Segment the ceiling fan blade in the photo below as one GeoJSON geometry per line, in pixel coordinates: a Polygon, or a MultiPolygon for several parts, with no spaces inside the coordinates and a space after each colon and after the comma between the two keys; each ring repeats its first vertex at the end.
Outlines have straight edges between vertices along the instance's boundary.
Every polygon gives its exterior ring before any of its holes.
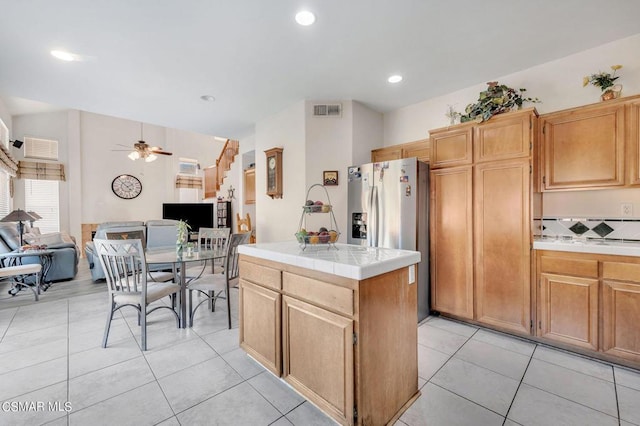
{"type": "Polygon", "coordinates": [[[117,143],[116,145],[115,143],[115,145],[127,148],[130,148],[130,145],[126,145],[117,143]]]}
{"type": "Polygon", "coordinates": [[[174,155],[170,152],[168,152],[161,150],[154,150],[152,149],[149,151],[155,154],[167,155],[169,156],[174,155]]]}

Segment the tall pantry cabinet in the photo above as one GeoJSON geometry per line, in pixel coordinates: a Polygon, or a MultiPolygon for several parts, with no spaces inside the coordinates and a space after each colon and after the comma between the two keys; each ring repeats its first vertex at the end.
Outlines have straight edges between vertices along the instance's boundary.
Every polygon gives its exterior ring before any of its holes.
{"type": "Polygon", "coordinates": [[[529,334],[531,329],[531,284],[532,212],[534,195],[532,157],[538,115],[534,109],[530,108],[496,116],[483,123],[467,123],[431,131],[431,200],[432,306],[434,310],[457,317],[474,320],[507,331],[529,334]]]}

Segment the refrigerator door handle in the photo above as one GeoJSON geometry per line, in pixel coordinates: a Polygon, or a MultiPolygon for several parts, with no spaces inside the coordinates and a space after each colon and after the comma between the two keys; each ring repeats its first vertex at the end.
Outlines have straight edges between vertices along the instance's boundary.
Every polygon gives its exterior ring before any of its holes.
{"type": "Polygon", "coordinates": [[[378,247],[379,217],[379,203],[377,187],[373,186],[371,189],[371,193],[369,207],[369,221],[367,233],[367,238],[368,246],[373,247],[378,247]]]}

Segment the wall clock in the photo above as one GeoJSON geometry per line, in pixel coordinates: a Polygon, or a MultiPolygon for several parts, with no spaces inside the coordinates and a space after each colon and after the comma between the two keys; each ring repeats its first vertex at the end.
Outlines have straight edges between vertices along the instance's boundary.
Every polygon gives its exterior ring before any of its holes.
{"type": "Polygon", "coordinates": [[[111,187],[114,194],[123,199],[131,199],[135,198],[140,195],[142,189],[142,185],[140,181],[135,177],[127,174],[123,174],[113,179],[111,187]]]}
{"type": "Polygon", "coordinates": [[[282,189],[283,185],[282,170],[282,156],[283,148],[273,148],[265,151],[267,164],[267,195],[273,198],[282,198],[282,189]]]}

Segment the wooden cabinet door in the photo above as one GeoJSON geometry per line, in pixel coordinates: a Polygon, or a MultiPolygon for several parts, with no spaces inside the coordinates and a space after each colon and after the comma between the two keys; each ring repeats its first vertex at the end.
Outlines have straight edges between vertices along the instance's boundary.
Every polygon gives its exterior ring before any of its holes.
{"type": "Polygon", "coordinates": [[[400,159],[403,158],[403,150],[401,145],[392,146],[373,150],[371,152],[371,162],[380,162],[400,159]]]}
{"type": "Polygon", "coordinates": [[[244,204],[255,204],[256,193],[255,188],[255,168],[244,170],[244,183],[243,187],[244,197],[244,204]]]}
{"type": "Polygon", "coordinates": [[[439,131],[432,133],[430,137],[431,151],[430,158],[431,168],[436,168],[456,166],[471,164],[473,160],[472,152],[473,134],[473,127],[470,125],[451,130],[439,131]]]}
{"type": "Polygon", "coordinates": [[[403,144],[403,158],[407,158],[416,157],[420,161],[425,162],[429,162],[430,156],[430,143],[429,139],[403,144]]]}
{"type": "Polygon", "coordinates": [[[530,218],[531,176],[529,159],[478,164],[475,168],[474,185],[475,207],[475,282],[476,316],[477,320],[494,326],[522,333],[530,333],[531,309],[530,305],[531,255],[530,218]]]}
{"type": "Polygon", "coordinates": [[[640,185],[640,101],[636,101],[628,104],[627,109],[628,130],[627,139],[628,146],[627,167],[629,171],[629,184],[634,185],[640,185]]]}
{"type": "Polygon", "coordinates": [[[431,301],[433,309],[473,320],[473,265],[472,166],[435,170],[431,171],[431,240],[431,301]]]}
{"type": "Polygon", "coordinates": [[[624,147],[625,133],[624,104],[617,103],[611,106],[592,106],[560,113],[550,114],[542,118],[544,175],[543,176],[543,190],[553,190],[608,187],[624,185],[624,147]]]}
{"type": "Polygon", "coordinates": [[[341,424],[349,425],[353,424],[354,390],[354,371],[353,320],[330,312],[284,295],[283,300],[283,357],[284,363],[283,378],[304,396],[339,420],[341,424]]]}
{"type": "Polygon", "coordinates": [[[624,282],[619,282],[604,280],[603,285],[603,352],[640,363],[640,284],[624,282]]]}
{"type": "Polygon", "coordinates": [[[474,148],[475,162],[482,162],[514,158],[529,157],[532,147],[532,143],[535,115],[532,113],[513,113],[495,117],[485,123],[474,128],[474,148]]]}
{"type": "Polygon", "coordinates": [[[244,350],[280,378],[282,372],[281,351],[281,302],[282,296],[276,292],[241,279],[239,289],[239,335],[240,345],[244,350]]]}
{"type": "Polygon", "coordinates": [[[575,277],[571,276],[542,273],[540,277],[540,288],[538,304],[539,311],[538,336],[592,350],[598,350],[598,279],[575,277]]]}

